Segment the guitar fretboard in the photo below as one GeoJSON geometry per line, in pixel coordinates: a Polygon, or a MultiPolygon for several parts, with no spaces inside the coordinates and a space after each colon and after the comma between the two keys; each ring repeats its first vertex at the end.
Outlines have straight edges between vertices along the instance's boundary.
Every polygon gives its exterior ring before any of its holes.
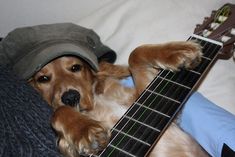
{"type": "Polygon", "coordinates": [[[196,35],[194,35],[189,39],[201,44],[202,48],[203,54],[201,63],[195,68],[191,70],[187,70],[185,69],[178,72],[173,72],[166,70],[162,70],[154,79],[143,92],[139,97],[122,117],[117,124],[113,127],[111,140],[107,147],[99,156],[102,157],[116,156],[125,157],[142,157],[147,155],[150,151],[153,145],[158,141],[165,130],[180,110],[192,92],[195,86],[199,80],[212,63],[217,55],[222,46],[222,44],[218,42],[206,39],[196,35]]]}

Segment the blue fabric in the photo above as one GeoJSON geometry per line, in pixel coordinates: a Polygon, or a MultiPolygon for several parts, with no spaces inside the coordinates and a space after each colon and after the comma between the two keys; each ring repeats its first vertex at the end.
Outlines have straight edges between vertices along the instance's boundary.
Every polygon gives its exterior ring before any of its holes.
{"type": "Polygon", "coordinates": [[[132,77],[127,77],[123,79],[120,81],[121,84],[127,87],[134,87],[134,82],[132,77]]]}
{"type": "Polygon", "coordinates": [[[222,148],[224,143],[228,145],[231,149],[235,150],[235,115],[230,113],[208,100],[199,93],[195,92],[189,99],[182,110],[182,114],[180,118],[180,127],[187,132],[197,140],[201,145],[211,156],[216,157],[221,157],[222,148]]]}

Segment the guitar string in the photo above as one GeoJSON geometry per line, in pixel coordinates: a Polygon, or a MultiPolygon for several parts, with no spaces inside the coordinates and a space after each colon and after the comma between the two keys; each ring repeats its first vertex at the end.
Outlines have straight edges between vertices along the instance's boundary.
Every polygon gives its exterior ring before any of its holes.
{"type": "MultiPolygon", "coordinates": [[[[124,130],[123,129],[127,124],[130,120],[130,118],[126,123],[119,131],[116,136],[115,135],[110,143],[113,141],[120,132],[120,131],[124,130]]],[[[133,114],[133,116],[131,117],[132,119],[135,114],[139,109],[133,114]]],[[[157,78],[161,75],[160,74],[156,77],[157,78]]],[[[165,71],[163,69],[161,73],[165,71]]],[[[150,84],[152,84],[156,81],[154,81],[150,84]]],[[[165,77],[166,77],[169,75],[167,74],[165,77]]],[[[140,100],[142,97],[139,97],[140,100]]],[[[157,85],[160,85],[161,81],[160,83],[157,85]]],[[[146,93],[146,92],[147,91],[143,92],[146,93]]],[[[153,79],[156,80],[157,80],[157,79],[153,79]]],[[[143,93],[142,95],[144,95],[143,93]]],[[[118,145],[117,143],[116,145],[118,145]]],[[[168,73],[169,73],[169,72],[168,71],[168,73]]],[[[149,97],[149,96],[148,95],[148,97],[149,97]]],[[[138,100],[137,99],[137,101],[138,101],[138,100]]],[[[139,108],[140,108],[140,107],[139,106],[139,108]]],[[[126,115],[126,114],[125,113],[125,115],[126,115]]],[[[125,136],[124,135],[124,137],[125,137],[125,136]]],[[[120,141],[121,141],[121,140],[120,139],[120,141]]]]}
{"type": "MultiPolygon", "coordinates": [[[[213,53],[209,53],[208,57],[211,57],[211,55],[217,55],[215,53],[217,48],[218,48],[219,45],[217,45],[213,48],[213,45],[212,43],[209,48],[208,46],[208,48],[205,53],[205,51],[203,51],[205,55],[206,54],[207,54],[209,50],[210,52],[211,47],[214,49],[213,50],[212,49],[213,53]]],[[[208,45],[208,43],[207,41],[204,46],[203,44],[202,46],[202,42],[201,45],[201,46],[205,47],[207,43],[208,45]]],[[[160,123],[163,119],[162,117],[159,123],[160,125],[160,123]]],[[[144,121],[148,118],[150,114],[149,114],[145,120],[144,121]]],[[[172,87],[169,87],[169,89],[172,88],[173,86],[172,84],[172,87]]],[[[199,69],[200,70],[202,66],[200,66],[199,69]]],[[[208,64],[206,63],[201,63],[204,64],[208,64]]],[[[190,92],[187,94],[190,94],[191,90],[190,92]]],[[[152,104],[152,103],[154,100],[150,103],[152,104]]],[[[171,109],[167,110],[167,113],[169,110],[171,109]]],[[[127,146],[122,147],[124,148],[127,146]]],[[[210,64],[209,62],[208,66],[210,64]]],[[[204,71],[206,69],[205,67],[204,71]]],[[[189,73],[186,74],[189,75],[189,73]]],[[[195,76],[194,74],[193,78],[195,76]]],[[[167,104],[169,102],[168,100],[167,104]]],[[[159,105],[159,104],[160,103],[156,104],[159,105]]],[[[128,144],[127,142],[126,145],[128,144]]],[[[178,90],[177,88],[176,90],[178,90]]],[[[163,99],[162,97],[161,99],[163,99]]],[[[144,133],[143,134],[144,136],[144,133]]]]}
{"type": "MultiPolygon", "coordinates": [[[[143,110],[141,114],[138,118],[134,118],[138,121],[140,121],[140,118],[144,117],[143,114],[144,116],[145,112],[149,111],[145,108],[144,107],[144,112],[143,110]]],[[[130,140],[130,138],[122,148],[123,149],[125,150],[126,146],[129,144],[130,140]]],[[[145,131],[142,133],[142,136],[140,136],[140,139],[142,139],[142,137],[146,134],[147,130],[146,128],[145,131]]],[[[139,132],[140,128],[137,128],[133,134],[133,136],[137,133],[139,132]]],[[[166,83],[163,88],[164,88],[168,85],[166,83]]],[[[150,95],[151,96],[154,94],[151,92],[150,95]]],[[[146,119],[142,122],[144,123],[146,120],[146,119]]],[[[157,97],[158,97],[158,95],[154,95],[157,97]]],[[[153,103],[148,104],[150,105],[153,103]]],[[[160,122],[162,120],[161,118],[160,122]]],[[[133,127],[129,128],[132,129],[132,128],[133,127]]],[[[159,130],[161,131],[160,128],[159,130]]],[[[142,104],[141,106],[143,106],[142,104]]],[[[152,126],[151,124],[150,126],[152,126]]],[[[147,128],[149,127],[145,127],[147,128]]],[[[148,116],[147,117],[148,119],[148,116]]]]}
{"type": "MultiPolygon", "coordinates": [[[[215,17],[214,15],[214,20],[212,21],[216,22],[219,21],[219,16],[221,15],[226,17],[229,18],[230,8],[230,6],[228,5],[226,6],[225,6],[216,12],[215,17]]],[[[227,33],[224,32],[229,32],[229,30],[231,31],[233,27],[231,25],[230,27],[226,27],[228,28],[222,30],[222,31],[217,33],[213,36],[209,37],[213,39],[216,38],[217,38],[218,41],[219,37],[221,42],[222,40],[222,38],[221,37],[227,33]]],[[[203,33],[201,33],[205,30],[200,30],[202,31],[199,31],[195,34],[199,34],[197,35],[201,34],[203,37],[203,33]]],[[[219,22],[220,25],[224,23],[225,21],[221,22],[219,22]]]]}
{"type": "MultiPolygon", "coordinates": [[[[141,107],[140,105],[138,108],[132,116],[132,117],[130,117],[124,126],[119,130],[117,134],[113,139],[114,140],[117,136],[117,135],[121,134],[120,133],[125,127],[133,118],[133,117],[137,112],[141,107]]],[[[127,135],[123,135],[121,139],[119,141],[115,146],[118,147],[118,146],[123,140],[126,136],[127,135]]],[[[132,125],[126,133],[128,134],[131,129],[133,128],[136,123],[135,121],[133,125],[132,123],[132,125]]],[[[115,149],[114,147],[108,155],[109,156],[112,154],[115,149]]],[[[157,79],[155,79],[151,82],[153,82],[157,79]]],[[[146,92],[148,90],[145,90],[145,94],[146,92]]],[[[160,85],[160,84],[161,83],[157,84],[160,85]]],[[[147,99],[149,96],[146,98],[147,99]]],[[[141,96],[140,99],[142,98],[141,96]]],[[[164,71],[163,69],[162,71],[164,71]]],[[[125,116],[124,117],[125,119],[125,116]]]]}
{"type": "MultiPolygon", "coordinates": [[[[138,122],[139,120],[144,114],[147,110],[147,108],[144,108],[144,111],[140,114],[138,118],[134,118],[133,118],[136,114],[142,107],[142,105],[140,105],[138,109],[133,115],[133,116],[129,119],[133,121],[132,118],[134,119],[136,119],[138,122]]],[[[133,125],[132,123],[132,125],[127,132],[127,135],[129,133],[136,124],[137,122],[136,123],[135,120],[133,125]]],[[[125,148],[128,143],[129,145],[129,143],[131,139],[129,138],[125,145],[121,148],[121,149],[125,148]]],[[[140,128],[137,129],[137,130],[136,129],[134,134],[137,133],[137,132],[140,128]]],[[[166,83],[162,89],[163,90],[166,86],[167,85],[166,83]]],[[[149,97],[153,95],[153,93],[150,93],[151,94],[147,97],[149,97]]],[[[162,78],[161,82],[165,81],[163,79],[162,78]]],[[[171,72],[169,70],[167,75],[171,72]]],[[[147,99],[144,100],[144,101],[145,102],[147,99]]],[[[161,83],[157,84],[160,85],[160,84],[161,83]]]]}
{"type": "MultiPolygon", "coordinates": [[[[113,132],[115,127],[119,125],[120,123],[131,110],[135,105],[131,105],[131,106],[127,111],[120,119],[111,130],[111,134],[113,132]]],[[[128,119],[128,120],[118,132],[111,140],[107,146],[106,148],[108,148],[110,145],[116,138],[124,128],[129,122],[131,119],[128,119]]],[[[162,69],[159,73],[154,79],[148,86],[150,86],[155,82],[153,81],[161,75],[159,74],[161,74],[166,70],[162,69]]],[[[139,101],[147,91],[145,89],[135,102],[139,101]]],[[[104,153],[106,149],[105,149],[100,153],[99,157],[100,156],[104,153]]],[[[131,118],[133,118],[134,114],[133,115],[131,118]]],[[[115,150],[113,148],[113,151],[111,153],[115,150]]]]}
{"type": "Polygon", "coordinates": [[[222,36],[226,34],[226,32],[229,32],[229,29],[231,31],[233,27],[229,26],[231,27],[227,27],[226,29],[223,29],[223,31],[219,32],[212,36],[210,37],[213,38],[221,39],[222,36]]]}
{"type": "MultiPolygon", "coordinates": [[[[159,96],[155,96],[155,98],[151,101],[153,102],[149,103],[149,107],[154,104],[154,106],[161,106],[165,107],[161,110],[165,109],[165,111],[163,113],[167,115],[171,116],[173,115],[170,115],[169,111],[170,111],[172,107],[177,107],[175,106],[176,104],[172,104],[172,100],[166,99],[162,97],[159,98],[161,99],[156,101],[156,100],[158,97],[159,96]],[[169,103],[171,103],[172,105],[169,107],[169,103]],[[162,101],[166,103],[163,104],[161,103],[162,101]]],[[[162,95],[167,95],[172,91],[171,88],[174,88],[174,93],[177,93],[172,95],[174,97],[181,88],[182,91],[182,87],[178,85],[173,83],[169,88],[168,86],[168,91],[167,91],[162,95]],[[176,86],[177,88],[175,89],[174,87],[176,86]]],[[[186,78],[187,80],[189,76],[192,75],[188,70],[185,75],[183,79],[178,77],[175,81],[175,82],[180,81],[179,85],[180,84],[184,84],[186,78]]],[[[178,93],[178,98],[180,98],[182,93],[178,93]]],[[[153,90],[153,91],[157,91],[157,88],[156,88],[154,89],[153,90]]],[[[163,118],[161,118],[161,121],[159,123],[163,120],[165,119],[163,118]]],[[[148,115],[146,119],[150,116],[151,115],[148,115]]],[[[193,79],[195,78],[191,78],[195,76],[195,75],[190,78],[193,79]]],[[[168,80],[172,80],[171,78],[168,80]]],[[[183,75],[182,73],[181,77],[183,75]]]]}
{"type": "MultiPolygon", "coordinates": [[[[135,112],[131,118],[133,118],[133,117],[140,108],[140,105],[138,109],[136,112],[135,112]]],[[[123,139],[125,136],[123,136],[123,137],[120,141],[120,142],[115,145],[119,145],[119,144],[123,139]]],[[[126,126],[124,125],[120,130],[119,132],[122,130],[124,130],[122,129],[126,126]]],[[[135,122],[132,126],[128,131],[129,132],[129,130],[134,126],[135,122]]],[[[158,79],[154,79],[154,82],[153,80],[152,85],[155,81],[156,80],[158,79]]],[[[120,133],[117,133],[117,134],[113,139],[113,141],[115,137],[116,139],[116,136],[120,133]]],[[[169,72],[168,70],[168,74],[164,77],[168,76],[169,72]]],[[[127,125],[128,121],[130,121],[130,118],[126,123],[127,125]]],[[[159,86],[162,81],[157,85],[159,86]]],[[[114,150],[110,152],[110,154],[115,150],[113,149],[114,150]]],[[[150,96],[149,94],[148,98],[150,96]]],[[[142,98],[141,96],[140,99],[142,98]]],[[[159,74],[158,76],[160,76],[159,74]]],[[[164,70],[163,69],[163,71],[164,71],[164,70]]],[[[158,78],[158,77],[157,76],[157,78],[158,78]]],[[[149,85],[149,87],[150,87],[150,86],[149,85]]]]}
{"type": "MultiPolygon", "coordinates": [[[[127,110],[128,111],[124,113],[124,114],[116,124],[113,128],[115,128],[119,123],[120,125],[121,119],[122,121],[125,117],[125,115],[127,115],[131,110],[132,109],[134,108],[134,105],[130,105],[132,106],[127,110]]],[[[145,89],[138,98],[133,104],[141,99],[143,96],[147,91],[145,89]]],[[[165,71],[163,70],[161,70],[154,79],[160,76],[160,74],[161,74],[165,71]]],[[[149,83],[151,84],[147,85],[150,86],[153,84],[153,81],[149,83]]],[[[113,131],[112,129],[111,132],[113,131]]]]}
{"type": "MultiPolygon", "coordinates": [[[[209,48],[206,50],[210,50],[210,46],[209,48]]],[[[124,147],[126,147],[125,145],[124,147]]],[[[214,48],[214,50],[215,50],[215,49],[214,48]]],[[[206,63],[205,62],[205,64],[206,64],[206,63]]]]}
{"type": "MultiPolygon", "coordinates": [[[[168,74],[165,76],[166,77],[168,74]]],[[[162,71],[164,71],[163,69],[162,71]]],[[[140,96],[140,98],[141,98],[141,97],[140,96]]]]}
{"type": "MultiPolygon", "coordinates": [[[[165,100],[167,101],[163,101],[166,99],[162,97],[159,98],[161,99],[156,102],[158,103],[153,105],[159,106],[160,105],[165,106],[171,101],[167,99],[165,100]],[[162,101],[166,103],[164,104],[162,104],[162,101]]],[[[150,95],[152,96],[153,94],[154,98],[150,103],[148,103],[147,107],[150,107],[155,101],[159,96],[160,95],[157,95],[151,92],[150,95]]],[[[150,111],[150,112],[147,116],[143,121],[144,124],[146,121],[150,116],[153,112],[154,111],[150,111]]],[[[159,125],[164,119],[165,119],[167,118],[163,116],[162,116],[158,122],[159,125]]],[[[175,84],[171,84],[171,85],[168,89],[168,91],[164,94],[167,94],[175,84]]],[[[145,130],[139,138],[142,139],[145,134],[145,132],[148,130],[145,130]]],[[[125,150],[124,148],[129,144],[130,140],[120,149],[124,149],[125,150]]],[[[164,114],[168,113],[172,106],[173,108],[173,106],[172,104],[165,113],[164,111],[164,114]]],[[[134,135],[139,132],[140,128],[138,128],[133,135],[134,135]]],[[[155,92],[158,87],[158,86],[156,87],[151,91],[155,92]]],[[[152,121],[156,120],[158,118],[156,115],[152,121]]],[[[173,74],[170,79],[171,80],[175,75],[176,74],[173,74]]],[[[174,92],[178,91],[179,89],[180,88],[176,88],[174,92]]],[[[170,82],[167,82],[163,88],[164,90],[164,87],[170,82]]],[[[167,123],[169,123],[169,122],[171,118],[170,116],[170,118],[167,123]]],[[[140,116],[137,120],[138,120],[142,117],[140,116]]],[[[189,73],[186,74],[189,75],[189,73]]],[[[168,75],[167,73],[166,77],[168,75]]],[[[162,91],[158,92],[161,93],[161,92],[162,91]]],[[[150,126],[152,126],[151,124],[150,126]]]]}
{"type": "MultiPolygon", "coordinates": [[[[113,132],[115,127],[119,125],[120,123],[131,110],[135,105],[131,105],[131,106],[127,111],[120,119],[116,125],[111,129],[111,133],[113,132]]],[[[117,137],[124,128],[129,122],[131,119],[128,119],[128,120],[118,132],[112,139],[109,143],[106,148],[108,148],[110,145],[117,137]]],[[[140,95],[136,101],[136,102],[139,101],[146,92],[146,91],[145,89],[141,95],[140,95]]],[[[161,72],[155,77],[157,78],[160,76],[158,75],[164,72],[164,70],[159,71],[161,72]]],[[[99,157],[100,156],[104,153],[106,149],[105,149],[100,153],[99,157]]],[[[114,148],[113,148],[109,155],[111,155],[111,153],[116,149],[114,148]]],[[[154,81],[153,81],[147,86],[151,86],[152,85],[154,81]]],[[[133,116],[130,118],[133,118],[134,114],[133,116]]]]}
{"type": "MultiPolygon", "coordinates": [[[[231,31],[233,27],[231,25],[229,28],[228,26],[225,30],[224,28],[223,31],[221,31],[212,36],[210,36],[210,38],[218,41],[222,42],[222,38],[224,34],[227,34],[225,33],[230,31],[229,30],[231,31]]],[[[198,31],[198,32],[194,34],[200,35],[206,38],[208,38],[208,36],[204,36],[203,33],[204,30],[200,30],[202,31],[198,31]]],[[[225,43],[224,41],[223,43],[225,43]]]]}
{"type": "Polygon", "coordinates": [[[219,21],[219,16],[223,16],[228,17],[230,12],[230,8],[231,9],[229,5],[225,5],[225,6],[218,10],[215,14],[214,18],[214,22],[219,21]]]}

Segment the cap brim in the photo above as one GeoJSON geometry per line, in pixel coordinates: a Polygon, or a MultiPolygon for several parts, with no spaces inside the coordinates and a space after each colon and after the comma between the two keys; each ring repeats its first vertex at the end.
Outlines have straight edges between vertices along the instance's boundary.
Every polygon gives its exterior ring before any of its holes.
{"type": "Polygon", "coordinates": [[[115,51],[114,51],[107,46],[103,45],[97,50],[96,56],[97,55],[99,62],[103,60],[108,61],[106,62],[114,63],[116,59],[117,55],[116,55],[115,51]]]}
{"type": "Polygon", "coordinates": [[[98,61],[96,56],[93,51],[84,46],[80,45],[76,45],[72,43],[58,43],[60,44],[55,44],[51,46],[49,46],[43,49],[37,49],[29,53],[18,61],[14,66],[13,68],[16,73],[20,77],[24,79],[28,79],[34,75],[37,72],[44,66],[52,60],[58,57],[66,55],[72,55],[77,56],[83,59],[96,71],[98,71],[98,61]]]}

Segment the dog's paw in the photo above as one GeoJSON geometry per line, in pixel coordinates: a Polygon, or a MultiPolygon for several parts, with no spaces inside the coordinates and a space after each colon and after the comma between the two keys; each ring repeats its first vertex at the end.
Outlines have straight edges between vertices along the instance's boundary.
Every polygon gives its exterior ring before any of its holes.
{"type": "Polygon", "coordinates": [[[85,156],[91,154],[96,154],[100,151],[104,149],[108,143],[109,142],[110,134],[109,130],[104,127],[100,122],[93,120],[83,115],[76,111],[72,108],[70,107],[64,106],[57,109],[52,118],[52,125],[54,129],[55,129],[59,136],[58,145],[61,152],[66,156],[73,157],[81,155],[85,156]]]}
{"type": "Polygon", "coordinates": [[[194,42],[189,42],[179,42],[171,43],[169,50],[168,54],[166,56],[163,61],[163,63],[160,63],[160,67],[162,68],[174,70],[179,70],[179,68],[183,68],[192,69],[194,68],[200,63],[202,54],[200,45],[194,42]],[[161,67],[162,66],[164,67],[161,67]]]}
{"type": "Polygon", "coordinates": [[[104,149],[107,145],[110,137],[110,132],[107,130],[101,125],[96,122],[95,122],[96,124],[95,125],[93,121],[90,125],[89,123],[88,125],[83,131],[84,134],[83,135],[81,138],[82,139],[76,139],[78,140],[74,143],[78,146],[79,150],[78,150],[80,155],[83,155],[96,154],[100,151],[104,149]]]}

